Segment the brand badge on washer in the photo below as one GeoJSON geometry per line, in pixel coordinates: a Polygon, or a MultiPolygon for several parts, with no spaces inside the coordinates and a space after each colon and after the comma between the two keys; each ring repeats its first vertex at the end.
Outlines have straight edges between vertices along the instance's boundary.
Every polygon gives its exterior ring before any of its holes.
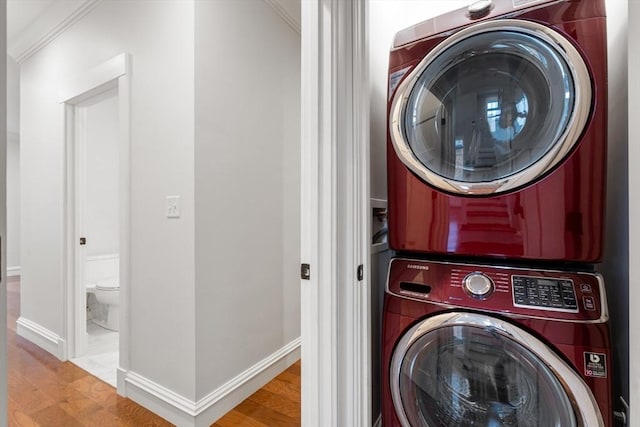
{"type": "Polygon", "coordinates": [[[424,270],[428,270],[430,269],[429,266],[425,265],[409,264],[408,263],[407,268],[412,269],[424,270]]]}
{"type": "Polygon", "coordinates": [[[606,364],[606,356],[605,354],[589,352],[584,352],[584,361],[585,375],[589,377],[605,378],[607,377],[606,364]]]}

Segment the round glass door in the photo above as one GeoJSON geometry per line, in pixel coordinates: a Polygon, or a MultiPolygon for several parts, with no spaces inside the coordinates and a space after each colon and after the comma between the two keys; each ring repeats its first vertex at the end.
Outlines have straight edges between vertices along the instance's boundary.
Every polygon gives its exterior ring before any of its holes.
{"type": "Polygon", "coordinates": [[[590,82],[586,67],[576,49],[559,34],[541,25],[526,21],[504,20],[477,24],[452,36],[427,56],[400,86],[391,109],[391,136],[396,151],[403,162],[426,181],[446,191],[470,194],[486,194],[503,192],[530,182],[546,172],[561,160],[577,141],[589,114],[591,99],[590,82]]]}
{"type": "Polygon", "coordinates": [[[436,330],[424,335],[411,346],[405,355],[400,369],[399,388],[401,398],[409,424],[414,427],[497,426],[537,427],[542,426],[577,426],[571,403],[561,384],[549,368],[527,349],[519,344],[501,336],[475,327],[455,326],[436,330]]]}
{"type": "Polygon", "coordinates": [[[403,427],[442,427],[471,426],[494,427],[573,427],[587,425],[604,426],[601,414],[592,392],[581,377],[561,358],[541,341],[527,332],[503,320],[481,314],[461,312],[450,312],[427,318],[408,330],[398,343],[391,360],[390,379],[391,392],[396,413],[403,427]]]}

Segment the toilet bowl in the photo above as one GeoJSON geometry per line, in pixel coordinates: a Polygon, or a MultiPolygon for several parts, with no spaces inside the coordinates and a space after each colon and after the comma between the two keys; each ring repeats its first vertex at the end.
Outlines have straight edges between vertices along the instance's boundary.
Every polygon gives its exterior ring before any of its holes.
{"type": "Polygon", "coordinates": [[[100,325],[108,329],[115,331],[119,331],[119,298],[120,290],[118,282],[115,280],[110,281],[104,281],[96,283],[94,292],[97,302],[104,305],[107,309],[106,318],[103,322],[99,322],[100,325]]]}

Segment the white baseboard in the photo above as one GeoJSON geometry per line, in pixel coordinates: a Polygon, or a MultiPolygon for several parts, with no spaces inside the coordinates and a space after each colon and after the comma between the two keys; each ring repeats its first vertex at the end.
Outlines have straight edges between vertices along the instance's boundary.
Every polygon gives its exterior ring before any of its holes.
{"type": "Polygon", "coordinates": [[[190,400],[132,371],[118,371],[118,392],[133,400],[179,427],[200,427],[209,426],[236,406],[300,358],[300,347],[301,339],[297,338],[285,346],[243,372],[196,402],[190,400]]]}
{"type": "Polygon", "coordinates": [[[12,267],[7,267],[6,271],[7,273],[7,277],[19,276],[20,274],[20,266],[16,266],[12,267]]]}
{"type": "Polygon", "coordinates": [[[21,317],[17,319],[17,334],[40,347],[63,361],[67,360],[66,348],[64,339],[55,333],[32,321],[21,316],[21,317]]]}
{"type": "Polygon", "coordinates": [[[126,383],[127,371],[119,367],[117,369],[116,390],[118,395],[125,397],[127,396],[126,391],[126,383]]]}
{"type": "Polygon", "coordinates": [[[382,427],[382,415],[380,414],[374,424],[373,427],[382,427]]]}
{"type": "Polygon", "coordinates": [[[195,402],[183,396],[132,371],[124,372],[125,392],[125,396],[179,427],[191,427],[195,426],[195,402]]]}

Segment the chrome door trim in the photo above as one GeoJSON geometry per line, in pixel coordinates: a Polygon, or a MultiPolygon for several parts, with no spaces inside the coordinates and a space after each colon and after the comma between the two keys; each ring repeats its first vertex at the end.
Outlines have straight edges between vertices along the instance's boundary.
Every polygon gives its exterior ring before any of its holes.
{"type": "Polygon", "coordinates": [[[420,322],[407,331],[402,337],[393,352],[390,369],[390,385],[393,403],[398,417],[403,427],[410,427],[401,399],[399,383],[401,365],[409,348],[422,336],[438,329],[455,326],[464,326],[480,328],[491,331],[511,339],[531,351],[554,373],[564,389],[574,409],[578,426],[603,427],[604,421],[596,400],[586,383],[568,364],[546,345],[537,338],[520,328],[505,321],[481,314],[462,312],[451,312],[433,316],[420,322]]]}
{"type": "Polygon", "coordinates": [[[398,157],[413,173],[437,188],[451,193],[467,195],[486,195],[503,193],[531,182],[551,169],[562,160],[577,142],[589,117],[592,100],[591,78],[582,56],[569,40],[551,28],[534,22],[514,19],[502,19],[479,23],[468,27],[455,33],[426,55],[407,77],[400,84],[394,96],[390,112],[389,130],[393,146],[398,157]],[[463,40],[490,31],[508,31],[528,34],[545,42],[557,52],[566,62],[574,82],[575,103],[571,116],[564,132],[544,156],[535,163],[521,171],[506,177],[486,182],[464,182],[443,177],[425,167],[416,157],[406,141],[403,118],[408,99],[415,84],[422,73],[437,57],[455,44],[463,40]]]}

